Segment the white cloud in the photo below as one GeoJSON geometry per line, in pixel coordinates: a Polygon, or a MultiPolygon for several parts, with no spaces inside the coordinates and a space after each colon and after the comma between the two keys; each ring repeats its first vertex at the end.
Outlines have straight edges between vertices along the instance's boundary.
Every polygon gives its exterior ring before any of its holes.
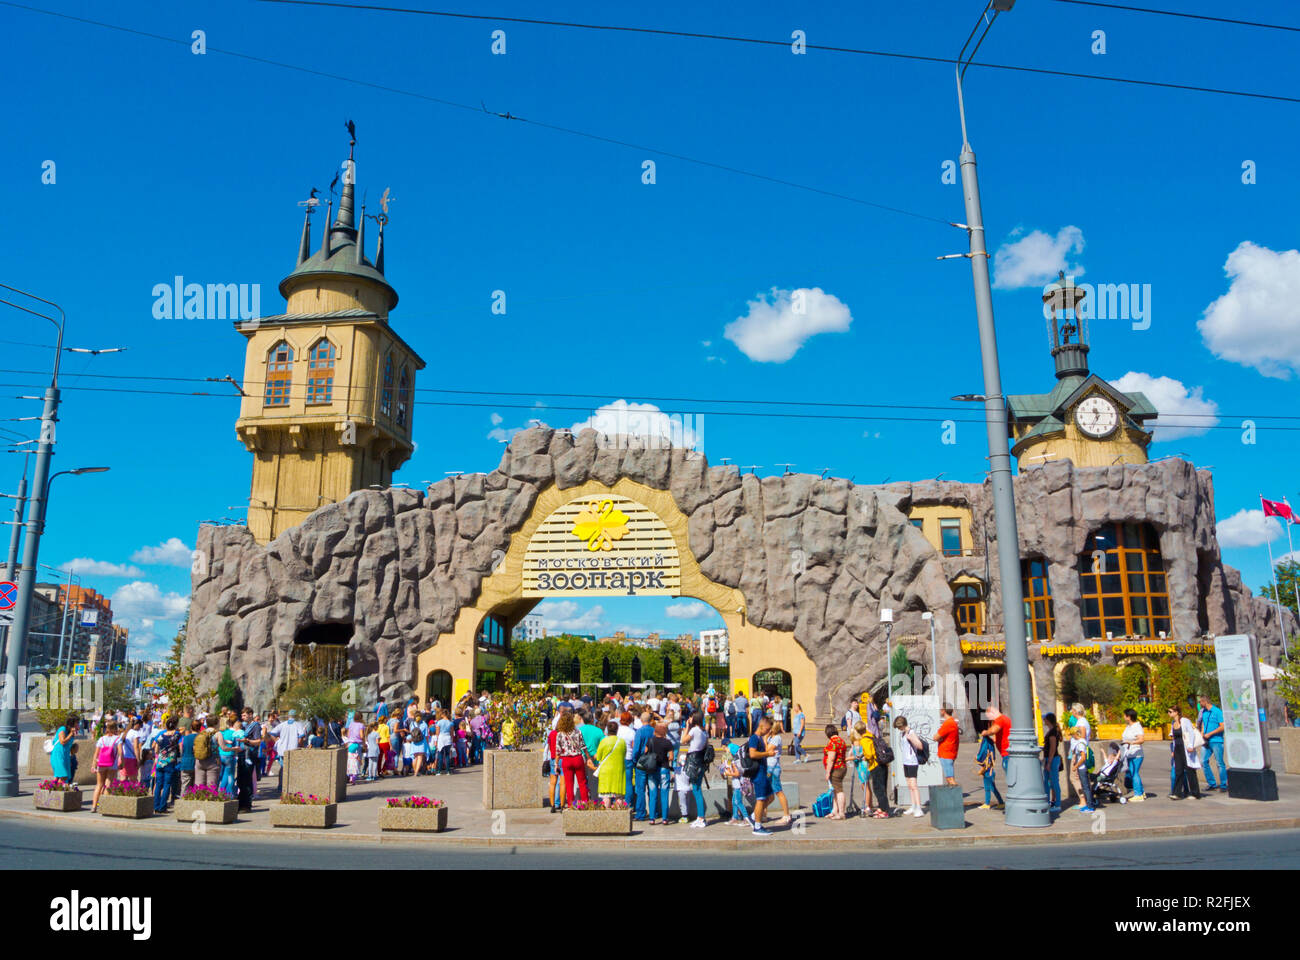
{"type": "Polygon", "coordinates": [[[189,567],[193,559],[193,550],[177,537],[172,537],[155,547],[143,547],[133,553],[131,558],[133,562],[155,565],[163,565],[181,567],[189,567]]]}
{"type": "Polygon", "coordinates": [[[1188,388],[1180,381],[1166,376],[1154,377],[1146,373],[1131,371],[1110,383],[1122,392],[1140,392],[1146,395],[1160,415],[1154,422],[1154,440],[1167,441],[1185,437],[1203,435],[1219,422],[1217,402],[1203,398],[1203,387],[1188,388]]]}
{"type": "Polygon", "coordinates": [[[592,633],[602,630],[606,626],[603,607],[598,604],[584,611],[576,601],[561,600],[544,602],[538,605],[533,612],[543,617],[543,625],[548,634],[567,632],[574,633],[592,633]]]}
{"type": "Polygon", "coordinates": [[[700,420],[692,414],[666,414],[653,404],[632,402],[621,399],[596,409],[591,417],[572,425],[571,430],[575,435],[585,429],[593,429],[607,437],[619,436],[653,438],[666,444],[687,449],[701,449],[703,438],[699,426],[700,420]]]}
{"type": "Polygon", "coordinates": [[[63,564],[58,568],[64,573],[71,573],[88,576],[118,578],[137,578],[144,575],[142,571],[134,566],[95,560],[90,558],[76,558],[63,564]]]}
{"type": "Polygon", "coordinates": [[[1217,536],[1220,546],[1226,548],[1257,547],[1273,541],[1282,535],[1282,526],[1275,517],[1266,517],[1261,509],[1243,509],[1227,519],[1217,522],[1217,536]]]}
{"type": "Polygon", "coordinates": [[[670,604],[665,609],[665,613],[669,618],[686,619],[703,619],[712,617],[716,614],[712,607],[704,603],[695,601],[670,604]]]}
{"type": "Polygon", "coordinates": [[[189,606],[190,598],[174,592],[163,593],[155,583],[136,580],[119,588],[112,594],[111,601],[115,621],[134,628],[143,628],[145,621],[176,621],[183,619],[189,606]]]}
{"type": "MultiPolygon", "coordinates": [[[[1070,254],[1081,252],[1084,247],[1084,238],[1081,230],[1074,226],[1064,226],[1054,237],[1039,230],[1035,230],[1015,241],[1003,243],[994,254],[994,288],[1005,289],[1040,286],[1056,279],[1061,271],[1072,277],[1084,275],[1082,265],[1070,264],[1067,259],[1070,254]]],[[[1020,235],[1018,230],[1010,236],[1020,235]]]]}
{"type": "Polygon", "coordinates": [[[1295,249],[1279,252],[1244,241],[1227,258],[1223,269],[1231,281],[1228,291],[1208,306],[1197,325],[1204,343],[1217,357],[1254,368],[1265,376],[1288,380],[1300,367],[1300,252],[1295,249]]]}
{"type": "Polygon", "coordinates": [[[770,302],[765,294],[748,302],[749,312],[726,325],[724,335],[752,360],[762,362],[785,362],[793,356],[808,338],[820,333],[848,331],[852,318],[848,307],[835,296],[824,292],[821,288],[799,288],[792,291],[772,288],[770,302]]]}

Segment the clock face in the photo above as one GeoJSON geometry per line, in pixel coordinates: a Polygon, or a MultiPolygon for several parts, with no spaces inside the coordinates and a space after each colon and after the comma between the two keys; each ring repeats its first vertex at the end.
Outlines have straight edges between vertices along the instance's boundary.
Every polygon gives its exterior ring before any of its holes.
{"type": "Polygon", "coordinates": [[[1087,398],[1078,405],[1075,412],[1075,421],[1080,430],[1090,437],[1099,438],[1107,436],[1115,430],[1119,422],[1119,413],[1114,404],[1104,397],[1095,395],[1087,398]]]}

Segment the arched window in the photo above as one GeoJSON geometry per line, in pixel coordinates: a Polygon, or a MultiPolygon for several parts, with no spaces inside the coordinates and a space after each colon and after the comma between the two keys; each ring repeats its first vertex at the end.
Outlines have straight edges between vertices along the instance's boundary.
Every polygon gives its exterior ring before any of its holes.
{"type": "Polygon", "coordinates": [[[1022,559],[1022,569],[1024,612],[1027,638],[1031,641],[1046,642],[1052,640],[1054,625],[1054,614],[1050,583],[1048,577],[1046,562],[1040,558],[1022,559]]]}
{"type": "Polygon", "coordinates": [[[327,404],[332,402],[332,387],[335,363],[335,348],[328,338],[321,338],[311,349],[309,356],[307,390],[307,404],[327,404]]]}
{"type": "Polygon", "coordinates": [[[386,358],[383,375],[383,382],[381,394],[380,410],[383,415],[391,418],[393,405],[393,365],[391,352],[386,358]]]}
{"type": "Polygon", "coordinates": [[[954,586],[955,619],[958,633],[983,634],[984,627],[982,594],[979,585],[970,583],[964,583],[954,586]]]}
{"type": "Polygon", "coordinates": [[[397,408],[396,425],[402,427],[407,426],[410,392],[410,378],[408,368],[404,365],[401,370],[397,398],[397,408]]]}
{"type": "Polygon", "coordinates": [[[266,375],[264,406],[283,406],[289,404],[292,379],[293,350],[287,342],[281,341],[271,349],[268,355],[266,375]]]}
{"type": "Polygon", "coordinates": [[[1162,558],[1155,531],[1147,524],[1116,523],[1105,526],[1089,536],[1079,562],[1080,587],[1084,636],[1093,639],[1102,638],[1108,632],[1116,636],[1154,637],[1161,631],[1170,632],[1169,604],[1162,558]]]}

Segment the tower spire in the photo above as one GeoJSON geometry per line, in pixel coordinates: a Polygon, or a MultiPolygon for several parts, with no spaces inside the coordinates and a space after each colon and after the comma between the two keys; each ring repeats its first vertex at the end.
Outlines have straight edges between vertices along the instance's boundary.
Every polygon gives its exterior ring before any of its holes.
{"type": "Polygon", "coordinates": [[[355,245],[355,263],[360,266],[364,261],[365,232],[366,208],[364,199],[361,208],[361,216],[358,231],[357,241],[355,245]]]}
{"type": "Polygon", "coordinates": [[[328,227],[332,213],[332,196],[327,203],[327,212],[326,221],[327,227],[323,232],[322,246],[321,250],[323,259],[328,260],[331,254],[331,246],[330,239],[331,231],[328,227]]]}
{"type": "Polygon", "coordinates": [[[310,256],[310,247],[311,233],[310,222],[311,208],[309,207],[305,214],[303,227],[297,263],[299,266],[306,261],[310,256]]]}

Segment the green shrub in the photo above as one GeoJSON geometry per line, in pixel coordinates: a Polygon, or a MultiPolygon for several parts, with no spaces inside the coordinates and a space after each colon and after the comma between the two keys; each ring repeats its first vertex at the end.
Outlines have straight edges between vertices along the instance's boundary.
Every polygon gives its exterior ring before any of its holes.
{"type": "Polygon", "coordinates": [[[1178,658],[1170,656],[1159,661],[1155,678],[1155,693],[1154,702],[1163,711],[1167,711],[1175,705],[1186,712],[1191,698],[1191,685],[1185,663],[1178,658]]]}

